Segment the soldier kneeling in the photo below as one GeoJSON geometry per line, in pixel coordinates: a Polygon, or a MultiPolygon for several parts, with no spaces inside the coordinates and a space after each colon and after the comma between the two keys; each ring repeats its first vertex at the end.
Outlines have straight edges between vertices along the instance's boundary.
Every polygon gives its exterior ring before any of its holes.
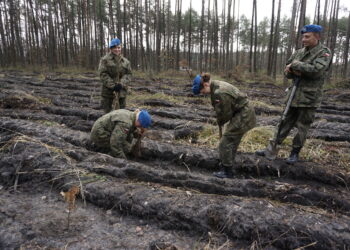
{"type": "Polygon", "coordinates": [[[123,109],[119,109],[106,114],[101,117],[95,122],[91,131],[91,139],[94,144],[99,147],[99,151],[106,152],[115,157],[120,158],[126,158],[126,155],[130,153],[132,149],[132,142],[134,137],[138,135],[142,136],[148,127],[149,128],[152,122],[151,117],[146,110],[137,110],[134,112],[123,109]],[[138,131],[139,129],[139,133],[134,133],[138,131]]]}

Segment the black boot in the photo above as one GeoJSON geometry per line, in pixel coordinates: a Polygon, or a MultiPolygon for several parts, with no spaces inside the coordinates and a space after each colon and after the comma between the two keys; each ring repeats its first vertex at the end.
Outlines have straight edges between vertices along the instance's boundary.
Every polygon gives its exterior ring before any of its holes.
{"type": "Polygon", "coordinates": [[[279,144],[276,144],[275,141],[271,140],[270,140],[268,145],[267,146],[264,150],[258,150],[254,153],[259,156],[263,156],[270,160],[272,160],[276,159],[279,149],[279,144]]]}
{"type": "Polygon", "coordinates": [[[226,166],[220,163],[220,171],[218,172],[214,172],[213,175],[219,178],[232,178],[233,176],[232,166],[226,166]]]}
{"type": "Polygon", "coordinates": [[[265,154],[266,150],[264,148],[263,150],[259,150],[255,151],[255,154],[259,156],[265,156],[265,154]]]}
{"type": "Polygon", "coordinates": [[[293,148],[291,152],[289,157],[287,158],[286,162],[290,164],[293,164],[297,162],[298,161],[299,153],[301,149],[301,147],[296,147],[294,148],[293,148]]]}

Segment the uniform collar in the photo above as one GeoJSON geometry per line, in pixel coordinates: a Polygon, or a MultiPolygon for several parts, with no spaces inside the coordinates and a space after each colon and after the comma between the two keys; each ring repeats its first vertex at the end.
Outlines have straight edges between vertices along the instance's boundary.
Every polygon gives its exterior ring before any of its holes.
{"type": "Polygon", "coordinates": [[[120,54],[119,56],[114,54],[115,53],[109,52],[109,57],[111,57],[113,59],[117,58],[115,59],[121,59],[122,56],[120,54]]]}
{"type": "Polygon", "coordinates": [[[316,46],[311,49],[304,48],[304,52],[307,53],[313,54],[319,51],[322,46],[323,45],[319,42],[316,46]]]}

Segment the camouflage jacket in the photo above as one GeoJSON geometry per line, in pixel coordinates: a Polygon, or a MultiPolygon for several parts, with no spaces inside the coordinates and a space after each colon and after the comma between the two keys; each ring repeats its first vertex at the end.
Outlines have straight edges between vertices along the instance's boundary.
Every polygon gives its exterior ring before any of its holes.
{"type": "Polygon", "coordinates": [[[217,119],[218,125],[222,126],[227,122],[238,112],[249,103],[246,94],[240,92],[238,88],[226,82],[222,81],[212,80],[210,85],[211,93],[211,102],[217,115],[217,119]]]}
{"type": "MultiPolygon", "coordinates": [[[[330,65],[332,56],[330,50],[325,46],[320,43],[312,49],[303,48],[296,51],[289,59],[286,64],[291,64],[291,69],[297,71],[301,72],[301,80],[297,89],[294,97],[291,106],[296,107],[318,107],[321,103],[325,73],[328,69],[330,65]]],[[[285,75],[288,78],[294,78],[295,74],[289,73],[285,75]]]]}
{"type": "Polygon", "coordinates": [[[131,80],[131,75],[132,75],[130,63],[125,57],[121,56],[114,55],[114,54],[110,52],[101,58],[99,65],[98,72],[100,76],[102,83],[102,91],[101,95],[105,97],[113,97],[113,89],[116,83],[120,82],[123,86],[123,88],[120,92],[120,97],[125,97],[127,93],[127,85],[131,80]]]}
{"type": "Polygon", "coordinates": [[[101,117],[94,123],[93,128],[91,132],[91,139],[98,145],[106,147],[110,147],[111,155],[115,157],[122,158],[126,158],[126,154],[130,153],[132,146],[133,137],[136,130],[135,123],[136,117],[136,113],[123,109],[119,109],[106,114],[101,117]]]}

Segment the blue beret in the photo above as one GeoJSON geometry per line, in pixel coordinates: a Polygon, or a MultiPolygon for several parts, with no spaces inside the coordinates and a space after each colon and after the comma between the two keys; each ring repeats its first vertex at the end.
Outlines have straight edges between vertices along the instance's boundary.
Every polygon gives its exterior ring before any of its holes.
{"type": "Polygon", "coordinates": [[[194,78],[193,82],[192,89],[193,94],[198,95],[200,92],[200,86],[201,80],[201,76],[199,74],[194,78]]]}
{"type": "Polygon", "coordinates": [[[115,46],[119,46],[121,43],[120,39],[116,38],[112,39],[109,45],[109,48],[113,48],[115,46]]]}
{"type": "Polygon", "coordinates": [[[301,33],[302,34],[310,32],[321,33],[323,29],[322,26],[318,25],[310,24],[312,25],[306,25],[302,28],[301,33]]]}
{"type": "Polygon", "coordinates": [[[147,111],[145,110],[141,110],[138,117],[138,120],[143,128],[147,128],[150,127],[150,126],[152,122],[151,117],[147,111]]]}

